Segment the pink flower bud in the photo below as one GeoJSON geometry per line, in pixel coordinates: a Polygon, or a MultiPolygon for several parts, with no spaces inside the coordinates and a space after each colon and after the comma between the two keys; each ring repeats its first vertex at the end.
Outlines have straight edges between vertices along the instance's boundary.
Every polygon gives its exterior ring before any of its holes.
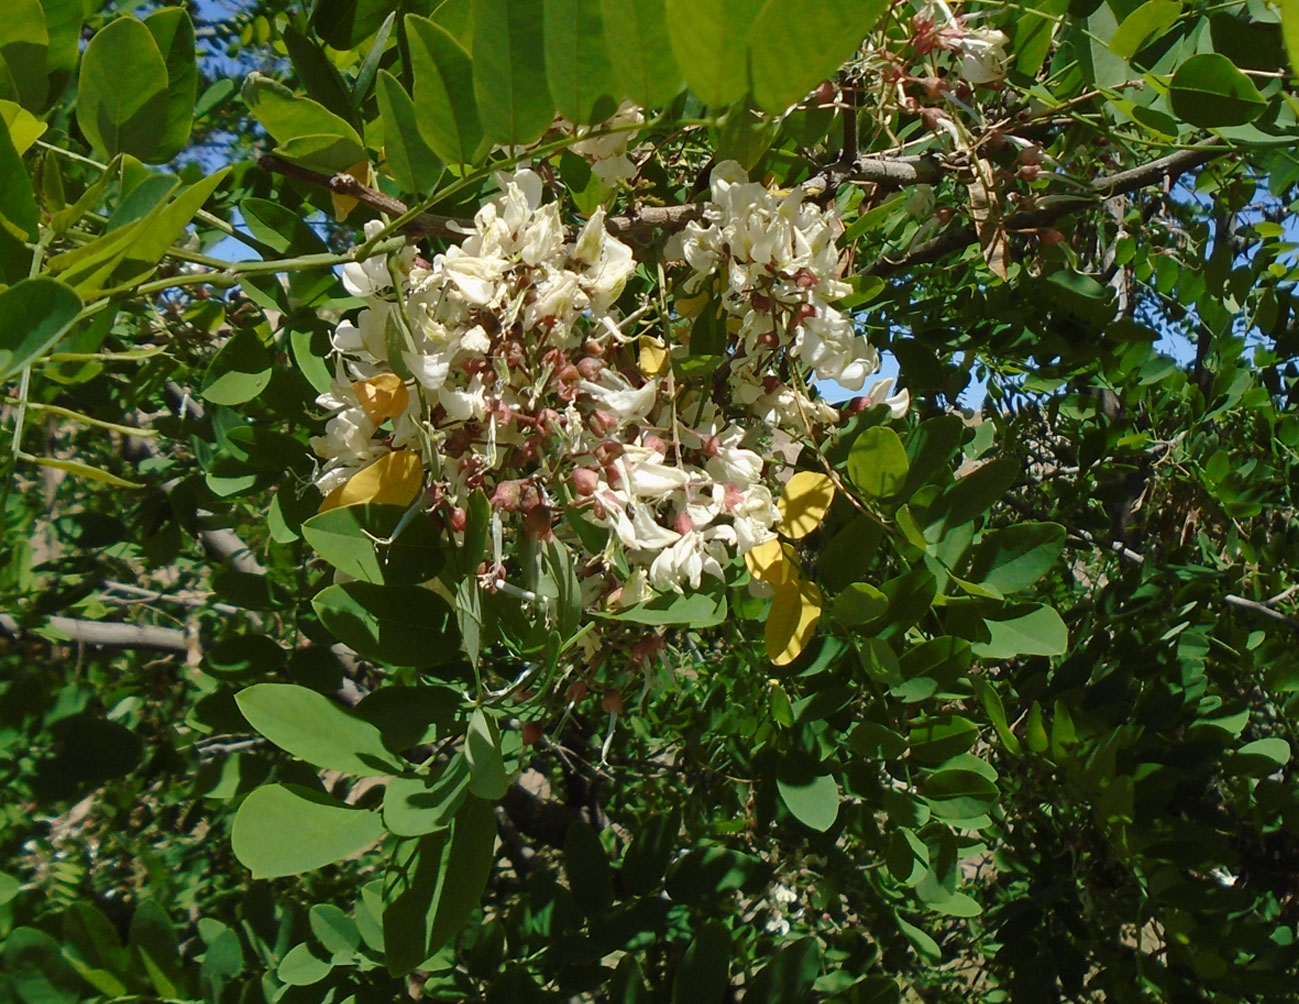
{"type": "Polygon", "coordinates": [[[582,377],[587,380],[594,381],[599,377],[605,367],[603,360],[596,356],[588,355],[579,360],[576,367],[582,377]]]}
{"type": "Polygon", "coordinates": [[[687,513],[683,511],[677,514],[674,521],[674,530],[683,536],[693,531],[694,527],[693,522],[687,513]]]}
{"type": "Polygon", "coordinates": [[[668,444],[660,437],[652,433],[644,435],[641,439],[641,444],[647,448],[653,450],[663,456],[666,456],[668,451],[668,444]]]}
{"type": "Polygon", "coordinates": [[[454,507],[449,514],[448,525],[453,532],[462,532],[466,529],[467,523],[467,514],[465,509],[461,507],[454,507]]]}
{"type": "Polygon", "coordinates": [[[489,501],[491,506],[495,510],[502,510],[508,512],[517,512],[520,506],[523,482],[519,480],[504,480],[497,484],[489,501]]]}
{"type": "Polygon", "coordinates": [[[587,418],[588,427],[594,435],[605,436],[616,430],[619,425],[618,417],[609,412],[601,409],[596,409],[587,418]]]}
{"type": "Polygon", "coordinates": [[[594,470],[587,468],[577,468],[572,472],[571,479],[574,490],[577,495],[583,497],[591,496],[597,490],[599,483],[599,474],[594,470]]]}
{"type": "Polygon", "coordinates": [[[719,438],[715,436],[709,436],[703,439],[702,450],[709,457],[717,457],[722,448],[722,444],[719,438]]]}

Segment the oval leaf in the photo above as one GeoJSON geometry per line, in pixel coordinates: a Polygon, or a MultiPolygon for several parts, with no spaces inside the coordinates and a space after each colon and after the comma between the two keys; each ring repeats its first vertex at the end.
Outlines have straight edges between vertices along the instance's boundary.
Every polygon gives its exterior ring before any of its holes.
{"type": "Polygon", "coordinates": [[[777,528],[778,532],[792,539],[802,538],[817,528],[824,519],[833,501],[835,489],[833,480],[829,476],[819,472],[801,471],[793,475],[783,488],[778,504],[782,520],[777,528]]]}
{"type": "Polygon", "coordinates": [[[1188,58],[1174,74],[1170,86],[1170,97],[1174,112],[1188,123],[1203,127],[1216,127],[1242,125],[1254,120],[1266,109],[1267,102],[1253,82],[1226,57],[1217,53],[1201,53],[1188,58]]]}
{"type": "Polygon", "coordinates": [[[256,789],[242,803],[233,821],[231,841],[235,856],[259,879],[294,875],[325,866],[359,851],[378,840],[384,831],[378,813],[348,807],[318,792],[272,783],[256,789]]]}
{"type": "Polygon", "coordinates": [[[385,776],[402,772],[405,764],[384,746],[379,729],[350,713],[322,694],[299,685],[266,683],[244,688],[235,698],[240,711],[255,730],[292,755],[320,767],[363,776],[385,776]]]}

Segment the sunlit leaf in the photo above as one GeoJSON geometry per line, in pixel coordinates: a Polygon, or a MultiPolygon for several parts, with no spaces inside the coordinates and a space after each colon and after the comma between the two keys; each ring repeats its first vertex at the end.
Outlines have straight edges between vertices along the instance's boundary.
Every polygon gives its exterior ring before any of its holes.
{"type": "Polygon", "coordinates": [[[768,655],[774,665],[783,666],[793,662],[800,656],[813,637],[823,609],[823,598],[819,588],[814,582],[796,581],[777,586],[765,626],[765,639],[768,655]]]}
{"type": "Polygon", "coordinates": [[[369,503],[408,506],[417,498],[423,487],[424,474],[419,455],[412,451],[395,451],[385,455],[353,476],[346,482],[329,493],[320,505],[321,512],[341,506],[369,503]]]}
{"type": "Polygon", "coordinates": [[[794,474],[785,485],[777,504],[782,518],[776,531],[791,539],[799,539],[807,535],[820,526],[834,499],[835,488],[833,480],[827,475],[819,472],[801,471],[794,474]]]}

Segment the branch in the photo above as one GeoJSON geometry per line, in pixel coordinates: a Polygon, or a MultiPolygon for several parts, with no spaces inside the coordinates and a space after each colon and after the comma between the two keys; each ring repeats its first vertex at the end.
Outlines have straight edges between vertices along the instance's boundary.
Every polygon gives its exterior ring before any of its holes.
{"type": "MultiPolygon", "coordinates": [[[[1003,218],[1002,225],[1006,230],[1015,231],[1036,229],[1050,224],[1070,213],[1121,194],[1125,194],[1166,179],[1173,179],[1188,171],[1232,152],[1232,148],[1206,143],[1187,150],[1182,150],[1129,170],[1098,178],[1091,183],[1091,195],[1058,198],[1049,205],[1012,214],[1003,218]]],[[[863,274],[885,277],[905,271],[915,266],[933,262],[978,241],[978,235],[972,226],[958,226],[918,246],[902,259],[893,261],[883,257],[864,270],[863,274]]]]}
{"type": "Polygon", "coordinates": [[[1262,602],[1253,600],[1234,594],[1226,594],[1224,598],[1227,604],[1240,609],[1248,610],[1291,628],[1292,630],[1299,631],[1299,619],[1287,615],[1262,602]]]}
{"type": "MultiPolygon", "coordinates": [[[[72,642],[97,647],[155,650],[189,655],[190,645],[185,632],[179,629],[115,622],[85,621],[61,616],[50,616],[46,622],[47,626],[59,632],[72,642]]],[[[0,614],[0,632],[16,640],[35,633],[21,626],[10,614],[0,614]]]]}
{"type": "MultiPolygon", "coordinates": [[[[832,192],[845,182],[866,182],[892,187],[936,181],[952,168],[931,157],[921,156],[890,158],[866,155],[848,164],[835,164],[822,170],[804,185],[809,191],[832,192]]],[[[405,203],[365,185],[349,174],[341,173],[331,175],[299,166],[274,155],[259,158],[259,168],[299,180],[353,199],[379,212],[395,217],[404,215],[410,209],[405,203]]],[[[605,223],[611,235],[643,245],[650,243],[659,229],[671,234],[702,218],[705,207],[695,202],[662,207],[652,206],[642,207],[634,213],[609,217],[605,223]]],[[[423,212],[403,228],[407,236],[460,238],[473,227],[472,221],[423,212]]]]}

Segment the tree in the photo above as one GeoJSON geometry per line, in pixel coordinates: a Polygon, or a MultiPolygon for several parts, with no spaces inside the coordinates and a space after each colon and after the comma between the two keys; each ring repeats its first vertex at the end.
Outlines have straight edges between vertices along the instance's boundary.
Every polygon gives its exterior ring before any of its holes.
{"type": "Polygon", "coordinates": [[[6,382],[0,766],[8,793],[0,819],[0,999],[32,1004],[96,999],[561,1001],[1289,1000],[1297,969],[1299,790],[1293,773],[1296,597],[1294,211],[1299,171],[1299,10],[1293,1],[984,4],[682,0],[263,0],[207,22],[205,7],[21,0],[0,29],[0,374],[6,382]]]}

